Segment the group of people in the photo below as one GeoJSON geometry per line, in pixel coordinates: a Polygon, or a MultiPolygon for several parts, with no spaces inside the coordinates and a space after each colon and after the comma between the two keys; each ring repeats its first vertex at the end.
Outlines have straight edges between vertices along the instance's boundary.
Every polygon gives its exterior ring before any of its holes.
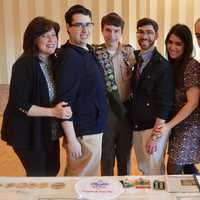
{"type": "MultiPolygon", "coordinates": [[[[169,157],[167,167],[168,174],[199,173],[194,164],[200,163],[200,107],[199,103],[200,91],[200,64],[193,57],[193,44],[192,33],[186,25],[180,24],[174,25],[168,33],[165,41],[167,58],[165,58],[160,54],[155,46],[159,30],[157,22],[149,18],[142,18],[137,22],[136,33],[139,50],[135,50],[131,45],[120,42],[123,32],[125,22],[118,14],[113,12],[104,16],[101,21],[101,29],[104,40],[103,44],[88,44],[93,25],[91,11],[82,5],[73,5],[65,14],[65,18],[69,40],[58,49],[58,42],[59,24],[43,17],[36,17],[30,22],[25,31],[23,41],[23,53],[13,65],[8,102],[4,114],[1,135],[2,139],[12,146],[25,169],[27,176],[56,176],[60,167],[60,159],[59,138],[63,135],[63,145],[67,153],[67,164],[65,170],[65,176],[97,176],[101,165],[101,176],[114,176],[114,166],[116,158],[118,175],[130,175],[131,148],[133,143],[139,170],[145,175],[159,175],[165,173],[164,159],[167,145],[169,157]]],[[[200,47],[200,18],[195,25],[195,32],[197,40],[200,47]]]]}

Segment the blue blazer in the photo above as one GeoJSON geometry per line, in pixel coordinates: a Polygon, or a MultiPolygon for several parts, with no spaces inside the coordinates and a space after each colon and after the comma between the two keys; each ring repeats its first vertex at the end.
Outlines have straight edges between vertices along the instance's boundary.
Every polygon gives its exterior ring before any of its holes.
{"type": "MultiPolygon", "coordinates": [[[[155,49],[151,58],[149,62],[145,67],[138,82],[136,75],[136,67],[134,68],[133,75],[132,87],[131,110],[131,114],[130,118],[132,122],[133,128],[135,130],[143,130],[153,128],[156,118],[158,117],[165,120],[169,119],[172,109],[174,92],[172,70],[170,65],[166,59],[155,49]]],[[[138,51],[135,52],[137,58],[138,51]]]]}

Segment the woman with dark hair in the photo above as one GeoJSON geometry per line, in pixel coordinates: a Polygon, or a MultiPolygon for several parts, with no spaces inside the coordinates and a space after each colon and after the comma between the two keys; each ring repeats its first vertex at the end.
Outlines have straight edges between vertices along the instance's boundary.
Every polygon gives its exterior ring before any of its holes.
{"type": "Polygon", "coordinates": [[[61,102],[54,106],[55,92],[55,87],[53,77],[53,56],[58,44],[58,40],[59,24],[43,17],[36,17],[30,22],[25,31],[23,41],[23,53],[17,60],[13,66],[10,87],[8,102],[4,113],[1,134],[2,139],[12,146],[15,152],[21,161],[25,169],[27,176],[54,176],[58,173],[60,166],[59,136],[61,136],[58,124],[56,118],[64,119],[72,117],[71,109],[66,102],[61,102]]]}
{"type": "Polygon", "coordinates": [[[200,162],[200,108],[199,104],[200,90],[200,66],[198,62],[192,57],[193,45],[193,41],[191,31],[186,25],[178,24],[171,28],[166,38],[165,45],[166,43],[166,50],[169,61],[172,66],[174,74],[175,90],[175,94],[173,116],[171,120],[165,124],[157,127],[157,131],[162,133],[168,130],[172,129],[172,133],[169,139],[169,157],[167,169],[169,174],[188,174],[197,173],[197,169],[195,168],[195,164],[200,162]]]}

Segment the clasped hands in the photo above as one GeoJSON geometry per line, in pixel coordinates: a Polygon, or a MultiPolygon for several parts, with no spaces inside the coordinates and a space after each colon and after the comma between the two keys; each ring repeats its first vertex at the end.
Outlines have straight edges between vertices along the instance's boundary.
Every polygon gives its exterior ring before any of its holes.
{"type": "Polygon", "coordinates": [[[147,141],[146,146],[146,151],[148,154],[152,154],[157,151],[157,142],[163,135],[163,134],[167,133],[170,129],[169,125],[166,123],[159,123],[161,124],[156,124],[153,129],[151,135],[147,141]]]}

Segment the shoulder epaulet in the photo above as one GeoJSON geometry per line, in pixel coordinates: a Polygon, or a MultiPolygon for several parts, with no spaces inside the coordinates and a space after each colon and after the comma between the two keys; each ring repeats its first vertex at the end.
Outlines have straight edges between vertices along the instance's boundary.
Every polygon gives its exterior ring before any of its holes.
{"type": "Polygon", "coordinates": [[[104,48],[104,44],[92,44],[92,47],[96,50],[94,51],[99,50],[100,50],[104,48]]]}
{"type": "Polygon", "coordinates": [[[127,47],[132,47],[132,45],[128,44],[122,44],[122,46],[127,47]]]}
{"type": "Polygon", "coordinates": [[[134,49],[132,45],[128,44],[122,44],[122,49],[125,49],[125,51],[133,51],[134,49]]]}
{"type": "Polygon", "coordinates": [[[91,45],[94,49],[98,48],[99,45],[97,44],[91,44],[91,45]]]}

